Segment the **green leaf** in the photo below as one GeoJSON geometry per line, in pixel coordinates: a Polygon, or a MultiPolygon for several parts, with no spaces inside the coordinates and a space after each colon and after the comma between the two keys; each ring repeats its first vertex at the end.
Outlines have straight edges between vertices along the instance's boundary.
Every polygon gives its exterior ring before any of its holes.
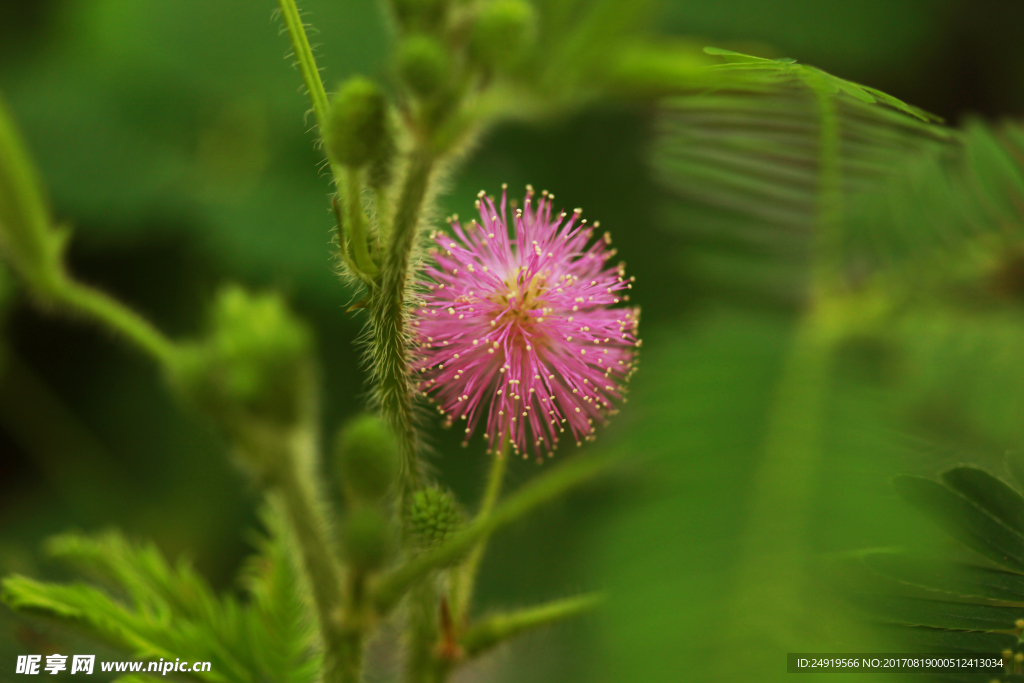
{"type": "MultiPolygon", "coordinates": [[[[4,579],[0,587],[0,600],[13,610],[72,622],[87,631],[117,645],[128,649],[142,657],[148,656],[163,657],[172,656],[170,651],[153,642],[136,616],[98,589],[81,584],[59,585],[42,583],[23,576],[14,575],[4,579]]],[[[151,615],[155,622],[166,621],[166,615],[151,615]]]]}
{"type": "Polygon", "coordinates": [[[971,502],[939,483],[927,478],[915,476],[902,476],[897,478],[894,483],[900,495],[937,521],[946,531],[966,545],[999,565],[1018,570],[1024,570],[1024,537],[984,512],[971,502]]]}
{"type": "Polygon", "coordinates": [[[1013,650],[1018,646],[1017,636],[1008,634],[937,629],[922,627],[911,627],[892,625],[884,625],[879,628],[879,635],[883,638],[881,642],[898,643],[898,649],[911,652],[976,653],[1000,653],[1008,649],[1013,650]]]}
{"type": "Polygon", "coordinates": [[[919,557],[900,553],[880,552],[867,554],[864,558],[865,563],[878,573],[905,584],[965,597],[973,597],[1020,602],[1024,602],[1024,575],[992,568],[960,563],[954,563],[939,559],[919,557]]]}
{"type": "Polygon", "coordinates": [[[865,221],[851,225],[849,218],[864,196],[874,197],[915,158],[933,158],[949,146],[950,133],[898,100],[810,67],[769,60],[741,63],[742,73],[732,74],[709,93],[665,99],[652,160],[659,181],[673,196],[671,222],[689,241],[688,257],[698,277],[712,286],[758,294],[779,291],[773,298],[802,300],[808,266],[821,233],[827,233],[844,263],[860,264],[863,252],[877,249],[877,227],[865,221]]]}
{"type": "Polygon", "coordinates": [[[948,486],[958,492],[979,507],[1018,533],[1024,535],[1024,498],[1019,493],[1003,482],[981,469],[966,466],[954,468],[943,473],[942,478],[948,486]]]}
{"type": "Polygon", "coordinates": [[[1024,607],[1011,607],[972,603],[888,595],[857,596],[855,601],[862,608],[886,621],[911,626],[924,626],[936,628],[975,631],[1012,631],[1018,619],[1024,618],[1024,607]]]}
{"type": "Polygon", "coordinates": [[[175,569],[167,563],[158,549],[151,542],[133,546],[119,532],[110,531],[93,536],[68,533],[51,537],[46,544],[46,550],[53,557],[59,559],[85,573],[111,582],[130,596],[139,609],[169,609],[178,615],[216,625],[224,619],[218,600],[204,579],[196,573],[187,562],[181,561],[175,569]]]}
{"type": "Polygon", "coordinates": [[[1008,469],[1016,481],[1018,485],[1024,487],[1024,455],[1016,451],[1011,451],[1006,454],[1005,461],[1008,469]]]}
{"type": "Polygon", "coordinates": [[[768,62],[777,63],[783,60],[775,60],[748,55],[725,49],[711,46],[703,47],[703,52],[710,55],[738,57],[744,60],[763,62],[768,62]]]}
{"type": "Polygon", "coordinates": [[[270,680],[292,683],[314,683],[319,671],[315,624],[299,575],[290,562],[289,540],[279,514],[270,508],[263,517],[270,536],[257,539],[259,554],[249,561],[242,579],[253,600],[243,608],[231,595],[218,598],[205,581],[185,561],[172,568],[153,544],[131,544],[115,531],[93,536],[66,534],[52,538],[47,545],[50,554],[103,581],[129,598],[131,605],[120,602],[97,588],[82,584],[60,585],[37,582],[23,577],[12,577],[4,581],[2,598],[12,609],[41,615],[72,624],[113,645],[129,650],[137,657],[176,657],[186,653],[193,659],[212,662],[212,672],[189,674],[202,680],[241,683],[270,680]]]}
{"type": "Polygon", "coordinates": [[[244,641],[250,654],[248,658],[262,679],[290,683],[314,683],[319,675],[321,657],[317,649],[317,634],[314,613],[303,585],[301,575],[292,564],[292,543],[278,505],[271,502],[260,515],[268,534],[257,537],[255,543],[258,553],[250,557],[242,573],[242,582],[253,601],[246,611],[246,637],[244,641]]]}

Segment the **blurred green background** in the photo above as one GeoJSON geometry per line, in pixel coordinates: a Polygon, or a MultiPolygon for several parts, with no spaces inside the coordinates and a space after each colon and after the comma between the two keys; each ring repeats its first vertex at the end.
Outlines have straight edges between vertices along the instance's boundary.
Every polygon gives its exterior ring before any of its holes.
{"type": "MultiPolygon", "coordinates": [[[[736,597],[757,563],[747,556],[748,508],[799,297],[710,284],[692,264],[706,246],[678,219],[647,161],[654,138],[655,106],[619,102],[534,126],[508,124],[491,131],[449,182],[442,209],[470,216],[476,191],[534,184],[608,228],[637,283],[632,297],[643,309],[644,354],[627,406],[590,449],[616,449],[649,460],[631,478],[578,493],[503,532],[489,550],[480,587],[483,606],[522,605],[591,588],[606,588],[611,598],[601,614],[525,638],[465,673],[465,680],[591,681],[770,680],[776,672],[745,669],[735,643],[736,597]]],[[[271,0],[1,0],[0,5],[0,83],[50,189],[55,215],[75,228],[70,269],[140,310],[173,336],[198,334],[212,292],[225,281],[281,290],[318,333],[326,433],[360,409],[367,389],[354,345],[363,318],[343,313],[354,295],[331,273],[328,179],[319,169],[306,102],[271,0]]],[[[189,555],[217,587],[229,590],[255,524],[255,493],[231,465],[211,428],[174,405],[152,365],[101,331],[75,321],[41,316],[15,297],[4,324],[0,390],[0,570],[61,577],[37,552],[42,538],[62,530],[120,527],[133,536],[153,538],[171,556],[189,555]]],[[[813,496],[797,531],[802,590],[826,596],[836,555],[933,533],[894,499],[887,482],[898,471],[930,472],[946,461],[999,456],[1022,436],[1012,417],[985,424],[993,395],[964,389],[976,378],[943,350],[948,337],[1001,372],[985,344],[1004,351],[1013,342],[980,325],[934,333],[931,347],[907,351],[870,338],[844,343],[824,406],[825,459],[812,475],[813,496]]],[[[665,1],[653,22],[654,31],[748,52],[790,56],[894,95],[956,123],[969,115],[1016,116],[1024,104],[1024,4],[1016,0],[723,0],[713,2],[665,1]]],[[[388,35],[380,8],[369,0],[304,0],[328,87],[357,71],[389,82],[388,35]]],[[[438,476],[467,501],[474,500],[487,463],[478,437],[466,450],[433,419],[426,424],[438,476]]],[[[14,653],[46,651],[68,641],[64,631],[0,614],[0,681],[11,677],[14,653]]],[[[811,617],[823,650],[842,642],[845,625],[830,609],[811,617]]],[[[525,461],[510,468],[511,487],[536,473],[537,465],[525,461]]],[[[1020,385],[1005,381],[1000,401],[1017,401],[1020,385]]]]}

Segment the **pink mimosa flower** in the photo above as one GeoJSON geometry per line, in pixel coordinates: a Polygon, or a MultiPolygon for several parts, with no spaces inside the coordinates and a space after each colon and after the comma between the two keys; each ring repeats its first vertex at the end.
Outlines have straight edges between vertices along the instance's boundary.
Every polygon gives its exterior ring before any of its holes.
{"type": "Polygon", "coordinates": [[[607,267],[606,260],[614,255],[608,234],[590,244],[594,228],[580,220],[580,210],[552,215],[552,196],[545,191],[537,202],[529,185],[523,208],[515,210],[512,235],[508,229],[505,192],[498,207],[481,192],[477,204],[482,221],[462,226],[454,216],[449,221],[455,236],[439,233],[432,236],[435,242],[422,304],[415,309],[413,323],[417,353],[413,368],[419,375],[421,392],[432,396],[449,421],[466,420],[466,439],[482,420],[490,447],[495,449],[507,434],[516,452],[551,453],[567,428],[577,442],[593,438],[596,424],[615,412],[613,400],[623,400],[623,384],[634,371],[639,309],[611,307],[625,300],[633,278],[626,279],[623,266],[607,267]]]}

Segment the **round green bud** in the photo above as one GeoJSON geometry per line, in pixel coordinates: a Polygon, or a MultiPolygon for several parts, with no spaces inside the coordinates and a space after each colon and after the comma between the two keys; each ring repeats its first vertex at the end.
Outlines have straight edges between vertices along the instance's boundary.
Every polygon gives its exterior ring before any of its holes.
{"type": "Polygon", "coordinates": [[[381,190],[389,188],[394,180],[396,160],[398,156],[398,148],[394,131],[395,125],[390,115],[387,120],[388,133],[386,134],[382,145],[366,170],[366,182],[369,187],[375,190],[381,190]]]}
{"type": "Polygon", "coordinates": [[[431,549],[463,527],[465,518],[461,507],[450,492],[437,487],[428,487],[415,492],[409,505],[408,516],[409,527],[413,540],[421,549],[431,549]]]}
{"type": "Polygon", "coordinates": [[[362,572],[371,572],[381,568],[387,560],[392,548],[392,532],[384,513],[375,507],[359,507],[350,511],[344,521],[342,531],[343,549],[347,560],[352,567],[362,572]]]}
{"type": "Polygon", "coordinates": [[[376,84],[364,77],[353,77],[342,86],[333,98],[324,137],[329,155],[339,163],[353,167],[361,167],[371,161],[387,144],[386,139],[390,132],[387,120],[387,100],[376,84]]]}
{"type": "Polygon", "coordinates": [[[278,294],[253,295],[238,286],[228,286],[218,293],[210,318],[210,331],[206,337],[182,348],[172,370],[172,378],[185,394],[219,419],[228,430],[244,429],[241,422],[286,426],[293,425],[299,418],[311,376],[311,337],[307,328],[293,317],[278,294]]]}
{"type": "Polygon", "coordinates": [[[335,441],[335,457],[342,486],[351,503],[359,500],[376,501],[384,497],[397,478],[399,470],[399,446],[394,434],[378,415],[364,414],[349,420],[338,431],[335,441]]]}
{"type": "Polygon", "coordinates": [[[449,0],[391,0],[398,21],[407,29],[432,29],[441,26],[444,22],[448,10],[449,0]]]}
{"type": "Polygon", "coordinates": [[[442,88],[449,77],[449,56],[443,45],[437,40],[425,35],[417,35],[406,38],[400,45],[397,54],[397,64],[399,75],[412,91],[420,97],[429,97],[442,88]]]}
{"type": "Polygon", "coordinates": [[[473,27],[471,37],[471,49],[474,56],[484,65],[490,67],[498,67],[510,64],[520,57],[536,36],[536,15],[533,6],[524,0],[495,0],[482,7],[473,27]]]}

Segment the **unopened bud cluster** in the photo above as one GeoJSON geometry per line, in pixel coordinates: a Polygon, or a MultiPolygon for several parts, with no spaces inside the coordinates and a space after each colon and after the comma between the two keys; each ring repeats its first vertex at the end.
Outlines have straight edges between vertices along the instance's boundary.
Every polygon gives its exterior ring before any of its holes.
{"type": "Polygon", "coordinates": [[[475,82],[477,76],[514,66],[528,51],[536,38],[536,12],[528,0],[489,0],[471,5],[456,7],[451,0],[392,0],[391,4],[402,37],[397,52],[396,68],[402,82],[414,96],[439,108],[464,93],[458,91],[475,82]]]}
{"type": "Polygon", "coordinates": [[[276,294],[254,295],[237,286],[228,286],[218,294],[210,316],[209,331],[205,338],[183,347],[172,371],[172,380],[188,398],[216,417],[230,433],[244,431],[255,425],[263,425],[270,429],[288,430],[300,421],[311,376],[311,337],[307,328],[290,314],[280,296],[276,294]]]}

